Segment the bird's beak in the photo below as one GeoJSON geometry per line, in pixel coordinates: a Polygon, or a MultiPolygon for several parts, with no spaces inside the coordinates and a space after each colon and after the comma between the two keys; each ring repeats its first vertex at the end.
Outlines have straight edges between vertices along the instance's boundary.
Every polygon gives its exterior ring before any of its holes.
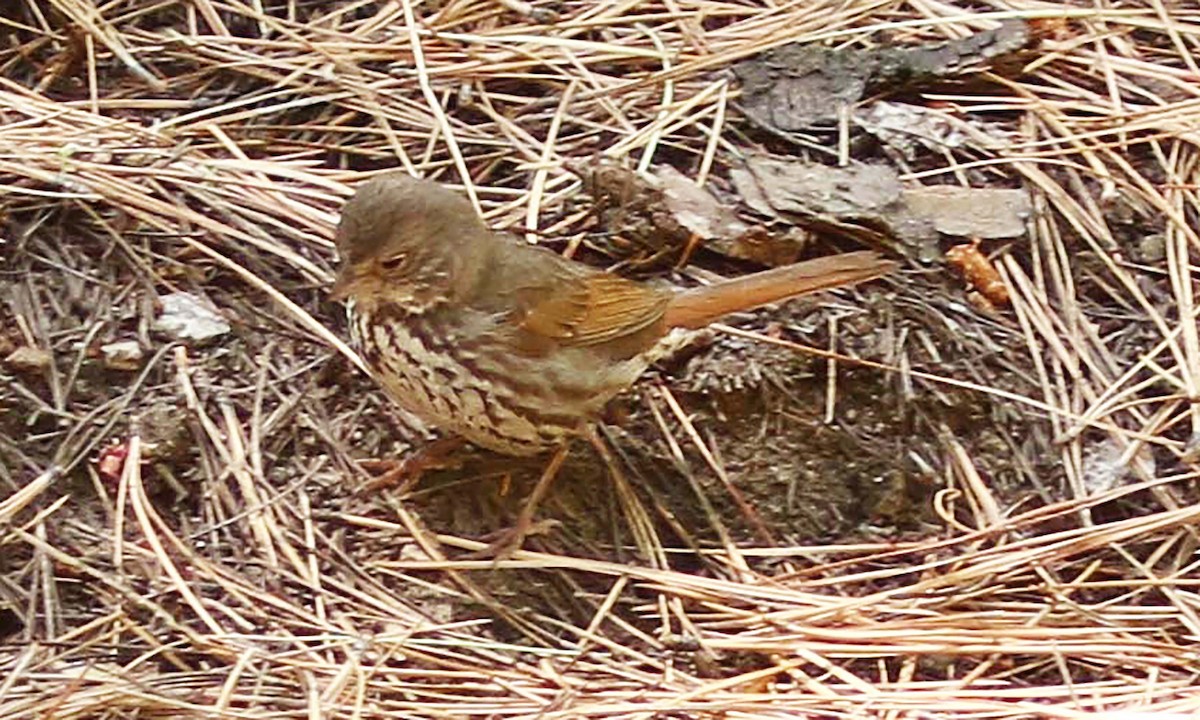
{"type": "Polygon", "coordinates": [[[335,301],[341,301],[353,294],[361,278],[354,272],[351,265],[347,263],[343,267],[339,272],[330,291],[330,298],[335,301]]]}

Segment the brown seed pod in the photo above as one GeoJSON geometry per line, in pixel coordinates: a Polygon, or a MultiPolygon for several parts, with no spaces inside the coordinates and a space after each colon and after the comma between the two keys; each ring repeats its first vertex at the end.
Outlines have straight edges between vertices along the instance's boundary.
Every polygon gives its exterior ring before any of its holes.
{"type": "Polygon", "coordinates": [[[997,270],[979,248],[980,240],[976,239],[969,243],[957,245],[949,249],[945,254],[946,260],[963,278],[968,285],[994,306],[1006,306],[1010,304],[1010,297],[1008,289],[997,270]]]}

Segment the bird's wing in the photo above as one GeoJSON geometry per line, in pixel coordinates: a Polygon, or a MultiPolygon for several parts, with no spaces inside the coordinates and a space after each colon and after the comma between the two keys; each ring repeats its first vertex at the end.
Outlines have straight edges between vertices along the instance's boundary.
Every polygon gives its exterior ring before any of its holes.
{"type": "Polygon", "coordinates": [[[518,294],[518,335],[521,347],[537,354],[552,346],[581,347],[629,339],[633,345],[630,349],[637,352],[657,340],[661,323],[671,297],[670,291],[655,289],[610,273],[593,271],[566,277],[557,274],[552,282],[526,288],[518,294]]]}

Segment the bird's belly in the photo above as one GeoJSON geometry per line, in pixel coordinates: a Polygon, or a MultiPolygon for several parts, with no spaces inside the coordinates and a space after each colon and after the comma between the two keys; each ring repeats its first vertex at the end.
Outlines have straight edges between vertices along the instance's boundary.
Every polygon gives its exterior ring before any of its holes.
{"type": "Polygon", "coordinates": [[[528,358],[479,338],[454,338],[452,332],[439,331],[430,319],[409,315],[403,323],[392,317],[375,319],[362,313],[355,315],[353,326],[360,352],[391,399],[429,424],[458,435],[477,445],[510,455],[532,455],[560,444],[598,415],[608,400],[632,383],[647,365],[641,357],[621,363],[594,363],[595,367],[579,367],[579,359],[554,354],[541,358],[528,358]]]}

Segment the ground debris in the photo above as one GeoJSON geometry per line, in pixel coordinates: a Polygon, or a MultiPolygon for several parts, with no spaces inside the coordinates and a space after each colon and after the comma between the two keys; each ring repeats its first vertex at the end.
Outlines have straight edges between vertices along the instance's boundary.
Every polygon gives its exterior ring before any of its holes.
{"type": "Polygon", "coordinates": [[[929,262],[939,257],[938,240],[942,236],[994,239],[1016,237],[1025,234],[1025,222],[1032,212],[1031,200],[1023,189],[977,188],[954,186],[905,186],[894,169],[881,164],[865,164],[846,167],[835,167],[786,158],[751,156],[744,165],[730,172],[734,185],[749,205],[764,214],[780,216],[814,230],[847,234],[910,257],[929,262]]]}
{"type": "MultiPolygon", "coordinates": [[[[983,250],[1002,244],[1014,308],[996,320],[969,307],[950,268],[908,267],[885,280],[733,318],[688,355],[662,363],[627,396],[626,424],[611,434],[615,464],[578,442],[541,508],[562,526],[510,561],[472,563],[460,557],[519,513],[546,460],[476,456],[461,469],[436,472],[410,491],[358,495],[364,458],[397,459],[425,437],[342,352],[346,309],[327,298],[339,211],[354,185],[395,166],[469,191],[489,223],[521,226],[598,264],[591,249],[634,249],[597,221],[562,162],[607,157],[651,170],[667,163],[699,183],[714,204],[768,233],[811,222],[802,213],[750,209],[728,180],[749,152],[801,153],[802,138],[746,127],[739,92],[716,72],[789,38],[826,38],[842,47],[899,44],[891,38],[961,36],[990,21],[983,4],[708,3],[481,2],[6,3],[0,94],[0,574],[0,718],[261,715],[395,716],[592,715],[721,715],[901,716],[929,707],[948,720],[1000,715],[1179,715],[1195,705],[1196,627],[1188,596],[1197,503],[1192,317],[1195,53],[1200,28],[1147,1],[1081,8],[1043,3],[1046,52],[1010,82],[989,75],[865,95],[840,110],[841,149],[855,161],[893,162],[903,196],[920,182],[1030,190],[1038,201],[1029,241],[984,240],[983,250]],[[154,329],[162,296],[182,289],[210,301],[236,332],[185,348],[154,329]],[[136,339],[146,355],[133,373],[105,368],[102,345],[136,339]],[[41,374],[16,373],[2,361],[21,345],[44,349],[54,362],[41,374]],[[874,134],[846,110],[879,111],[874,134]],[[121,57],[171,82],[159,91],[121,57]],[[534,26],[541,8],[560,13],[559,23],[534,26]],[[885,109],[878,98],[927,107],[885,109]]],[[[657,238],[662,265],[682,261],[697,227],[729,228],[703,211],[684,201],[678,235],[657,238]]],[[[932,229],[941,250],[965,242],[932,229]]]]}
{"type": "Polygon", "coordinates": [[[857,125],[907,161],[915,160],[919,148],[939,152],[974,146],[988,148],[1004,148],[1011,142],[1011,135],[999,126],[981,121],[965,119],[945,110],[899,102],[877,101],[856,110],[853,118],[857,125]]]}
{"type": "Polygon", "coordinates": [[[178,340],[205,341],[228,333],[231,328],[229,324],[209,301],[191,293],[177,292],[161,296],[162,312],[155,323],[154,329],[165,333],[178,340]]]}
{"type": "Polygon", "coordinates": [[[836,48],[822,45],[802,44],[784,45],[734,65],[733,72],[742,84],[742,105],[748,118],[757,124],[777,131],[794,132],[835,124],[846,109],[868,95],[881,89],[892,89],[964,74],[991,67],[1030,46],[1036,39],[1024,21],[1007,21],[999,27],[956,40],[905,47],[864,48],[836,48]]]}
{"type": "Polygon", "coordinates": [[[945,253],[947,263],[956,270],[971,289],[979,295],[984,310],[993,310],[998,306],[1008,306],[1011,302],[1010,294],[999,273],[979,248],[980,241],[976,238],[973,242],[954,246],[945,253]]]}
{"type": "Polygon", "coordinates": [[[105,344],[99,348],[105,367],[116,370],[131,371],[139,368],[145,354],[137,340],[124,340],[105,344]]]}
{"type": "Polygon", "coordinates": [[[1134,447],[1117,441],[1112,438],[1105,438],[1097,442],[1085,445],[1082,463],[1082,483],[1087,493],[1099,493],[1108,491],[1119,486],[1132,483],[1146,477],[1153,477],[1156,471],[1156,465],[1153,455],[1147,446],[1134,447]]]}
{"type": "Polygon", "coordinates": [[[1009,239],[1024,236],[1027,231],[1026,223],[1033,211],[1029,194],[1022,189],[964,187],[953,185],[932,185],[906,188],[903,201],[912,213],[928,218],[939,233],[953,237],[970,237],[982,239],[1009,239]]]}
{"type": "Polygon", "coordinates": [[[14,372],[26,374],[34,374],[43,372],[52,365],[53,357],[51,353],[43,349],[30,346],[22,346],[15,349],[4,358],[4,364],[14,372]]]}
{"type": "Polygon", "coordinates": [[[584,179],[585,187],[594,199],[603,227],[609,232],[620,235],[653,251],[676,250],[686,254],[697,242],[707,249],[728,256],[774,266],[796,261],[808,240],[808,233],[789,224],[778,231],[742,219],[728,201],[719,200],[714,194],[671,166],[656,166],[643,175],[615,163],[607,162],[595,166],[578,164],[573,170],[584,179]]]}

